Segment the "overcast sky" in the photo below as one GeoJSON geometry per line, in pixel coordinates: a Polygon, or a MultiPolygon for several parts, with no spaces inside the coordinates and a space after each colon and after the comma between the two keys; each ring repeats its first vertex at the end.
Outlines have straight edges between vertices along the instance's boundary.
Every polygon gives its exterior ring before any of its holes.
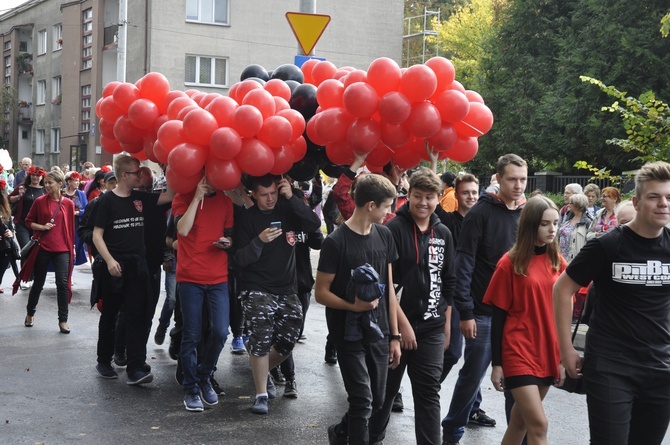
{"type": "Polygon", "coordinates": [[[1,1],[0,2],[0,14],[7,12],[10,9],[27,2],[29,0],[3,0],[1,1]]]}

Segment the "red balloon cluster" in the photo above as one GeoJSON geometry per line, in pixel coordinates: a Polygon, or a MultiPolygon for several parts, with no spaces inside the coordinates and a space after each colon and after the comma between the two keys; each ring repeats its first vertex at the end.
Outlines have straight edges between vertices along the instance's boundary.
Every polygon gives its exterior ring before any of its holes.
{"type": "Polygon", "coordinates": [[[378,169],[393,159],[397,165],[406,168],[413,168],[423,159],[429,160],[426,148],[438,153],[440,159],[449,158],[458,162],[467,162],[477,154],[479,137],[487,133],[493,125],[493,115],[478,93],[466,90],[455,78],[455,70],[448,58],[434,57],[425,63],[402,69],[390,58],[379,58],[372,62],[366,71],[345,67],[339,69],[330,62],[311,59],[301,66],[305,82],[316,85],[319,108],[307,126],[307,135],[316,145],[325,145],[328,158],[335,164],[351,164],[355,153],[367,153],[366,162],[372,169],[378,169]]]}
{"type": "Polygon", "coordinates": [[[232,86],[228,97],[215,93],[206,93],[195,90],[170,91],[168,80],[160,73],[149,73],[135,84],[112,82],[104,88],[102,97],[96,105],[96,113],[100,117],[101,145],[107,151],[113,153],[128,152],[141,159],[150,159],[167,165],[166,177],[171,187],[177,192],[186,193],[194,190],[204,173],[212,185],[223,190],[235,188],[239,183],[243,172],[253,176],[261,176],[268,173],[283,174],[305,155],[308,146],[303,136],[305,121],[302,115],[288,106],[292,91],[284,81],[277,79],[270,80],[264,86],[252,80],[245,80],[232,86]]]}

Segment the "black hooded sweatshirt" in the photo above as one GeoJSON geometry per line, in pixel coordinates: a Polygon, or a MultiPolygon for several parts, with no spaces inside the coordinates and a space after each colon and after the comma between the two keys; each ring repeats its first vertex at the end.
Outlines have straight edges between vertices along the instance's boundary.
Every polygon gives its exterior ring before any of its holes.
{"type": "Polygon", "coordinates": [[[437,329],[443,329],[445,324],[445,313],[447,306],[452,304],[455,279],[453,238],[449,230],[435,214],[431,215],[429,227],[425,232],[421,232],[410,214],[408,204],[404,204],[397,212],[396,217],[387,223],[395,241],[399,256],[398,260],[393,264],[393,275],[396,286],[402,285],[402,296],[399,304],[415,332],[427,332],[437,329]]]}

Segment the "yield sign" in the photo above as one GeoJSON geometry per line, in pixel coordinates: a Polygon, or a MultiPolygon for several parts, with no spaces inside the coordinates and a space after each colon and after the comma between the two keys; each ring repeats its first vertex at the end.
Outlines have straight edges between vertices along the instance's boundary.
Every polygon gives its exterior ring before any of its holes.
{"type": "Polygon", "coordinates": [[[309,55],[312,51],[320,38],[331,19],[330,15],[312,14],[288,12],[285,15],[299,44],[305,55],[309,55]]]}

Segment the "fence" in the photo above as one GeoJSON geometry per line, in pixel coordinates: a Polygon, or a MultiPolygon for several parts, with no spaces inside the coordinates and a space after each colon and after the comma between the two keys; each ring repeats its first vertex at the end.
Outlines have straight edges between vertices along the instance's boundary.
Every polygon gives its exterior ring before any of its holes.
{"type": "MultiPolygon", "coordinates": [[[[540,172],[533,175],[529,175],[527,182],[526,191],[527,194],[537,189],[541,190],[544,193],[560,193],[562,194],[567,184],[578,183],[583,187],[590,183],[596,184],[601,190],[605,187],[613,186],[618,188],[624,193],[630,192],[634,187],[634,178],[632,175],[624,176],[619,184],[613,184],[611,180],[607,179],[596,179],[588,175],[570,175],[550,174],[546,172],[540,172]]],[[[490,176],[479,176],[480,189],[486,188],[490,183],[490,176]]]]}

